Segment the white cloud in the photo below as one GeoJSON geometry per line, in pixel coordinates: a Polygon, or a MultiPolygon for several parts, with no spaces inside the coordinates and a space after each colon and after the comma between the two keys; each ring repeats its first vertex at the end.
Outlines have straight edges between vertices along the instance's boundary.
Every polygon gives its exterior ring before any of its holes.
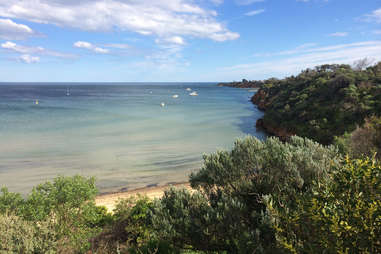
{"type": "Polygon", "coordinates": [[[9,41],[6,42],[1,44],[1,46],[2,48],[14,51],[18,53],[29,54],[41,53],[41,52],[45,51],[45,49],[41,47],[37,47],[23,46],[17,44],[9,41]]]}
{"type": "Polygon", "coordinates": [[[241,5],[249,5],[255,3],[263,2],[266,0],[236,0],[236,4],[241,5]]]}
{"type": "Polygon", "coordinates": [[[46,49],[42,47],[38,46],[28,46],[20,45],[10,41],[8,41],[1,44],[1,48],[8,50],[15,53],[20,53],[24,55],[36,54],[41,55],[54,57],[61,58],[76,58],[76,56],[72,54],[64,53],[46,49]]]}
{"type": "Polygon", "coordinates": [[[26,25],[13,22],[11,19],[1,19],[0,17],[0,39],[9,40],[22,40],[27,38],[36,34],[31,28],[26,25]]]}
{"type": "Polygon", "coordinates": [[[276,58],[262,61],[243,64],[222,68],[219,70],[221,74],[231,79],[236,79],[244,76],[253,79],[258,79],[267,78],[271,76],[283,77],[287,75],[292,75],[297,73],[304,69],[314,67],[318,65],[337,63],[352,64],[354,61],[368,57],[377,61],[381,61],[381,41],[367,41],[355,43],[332,45],[333,46],[317,47],[312,47],[289,50],[268,54],[269,57],[277,56],[276,58]],[[284,54],[284,52],[289,52],[288,54],[284,54]]]}
{"type": "Polygon", "coordinates": [[[94,45],[88,42],[82,41],[78,41],[74,43],[73,46],[77,48],[82,48],[90,50],[96,53],[102,54],[106,54],[110,52],[108,49],[97,47],[94,45]]]}
{"type": "Polygon", "coordinates": [[[74,43],[73,46],[79,48],[93,49],[94,46],[91,43],[82,41],[78,41],[74,43]]]}
{"type": "Polygon", "coordinates": [[[109,48],[124,49],[130,48],[130,45],[126,44],[118,43],[108,43],[110,44],[105,44],[102,46],[109,48]]]}
{"type": "Polygon", "coordinates": [[[257,9],[259,10],[255,10],[245,13],[246,16],[252,16],[260,14],[266,11],[263,9],[257,9]]]}
{"type": "Polygon", "coordinates": [[[293,49],[281,51],[280,52],[264,53],[259,53],[252,55],[255,57],[264,57],[279,56],[290,55],[302,53],[310,52],[310,50],[315,50],[314,47],[318,45],[315,43],[306,43],[301,45],[300,45],[293,49]]]}
{"type": "Polygon", "coordinates": [[[365,15],[365,20],[368,21],[373,22],[373,21],[377,23],[381,23],[381,8],[378,9],[373,11],[372,13],[365,15]]]}
{"type": "Polygon", "coordinates": [[[239,34],[228,30],[222,23],[218,22],[216,18],[217,14],[215,11],[202,8],[195,4],[193,0],[158,0],[152,1],[148,0],[132,1],[110,0],[36,0],[30,1],[8,0],[0,0],[0,16],[11,18],[17,18],[39,23],[50,24],[66,27],[72,27],[84,30],[95,31],[127,30],[146,35],[155,35],[159,37],[184,36],[203,38],[207,38],[218,41],[233,40],[238,38],[239,34]]]}
{"type": "Polygon", "coordinates": [[[107,49],[102,48],[98,47],[96,47],[93,49],[96,53],[105,54],[109,53],[109,50],[107,49]]]}
{"type": "Polygon", "coordinates": [[[25,55],[21,55],[18,59],[23,62],[29,64],[34,63],[38,63],[40,61],[40,57],[36,56],[32,56],[28,54],[23,54],[25,55]]]}
{"type": "Polygon", "coordinates": [[[348,33],[346,32],[337,32],[329,34],[329,36],[334,37],[344,37],[348,36],[348,33]]]}
{"type": "Polygon", "coordinates": [[[165,38],[157,39],[154,41],[158,44],[171,44],[184,45],[185,43],[185,42],[183,38],[179,36],[174,36],[165,38]]]}

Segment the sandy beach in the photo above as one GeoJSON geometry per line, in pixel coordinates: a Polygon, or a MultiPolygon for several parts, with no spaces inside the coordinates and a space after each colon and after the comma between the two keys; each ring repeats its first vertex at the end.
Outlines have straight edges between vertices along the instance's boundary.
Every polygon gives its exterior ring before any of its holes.
{"type": "Polygon", "coordinates": [[[152,199],[159,198],[163,195],[165,190],[171,187],[181,188],[185,188],[191,190],[190,184],[187,181],[182,183],[168,184],[168,185],[148,187],[140,188],[123,192],[118,192],[101,194],[97,196],[95,201],[97,206],[105,206],[108,210],[108,211],[112,212],[118,200],[127,198],[131,196],[140,194],[141,195],[145,195],[152,199]]]}

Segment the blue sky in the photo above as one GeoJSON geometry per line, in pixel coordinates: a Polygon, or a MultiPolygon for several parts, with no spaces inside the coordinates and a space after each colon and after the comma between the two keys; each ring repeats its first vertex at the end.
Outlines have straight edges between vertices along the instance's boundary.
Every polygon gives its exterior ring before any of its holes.
{"type": "Polygon", "coordinates": [[[366,57],[375,62],[381,60],[381,0],[196,0],[0,0],[0,81],[42,82],[77,82],[96,81],[100,82],[171,81],[228,81],[245,79],[265,79],[273,76],[280,77],[298,73],[303,69],[326,63],[352,63],[357,60],[366,57]]]}

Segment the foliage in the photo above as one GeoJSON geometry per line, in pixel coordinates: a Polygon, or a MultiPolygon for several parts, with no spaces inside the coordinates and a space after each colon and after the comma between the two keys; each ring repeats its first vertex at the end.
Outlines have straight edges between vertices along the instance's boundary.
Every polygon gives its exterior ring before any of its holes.
{"type": "Polygon", "coordinates": [[[276,194],[267,201],[269,211],[274,218],[277,240],[284,249],[292,253],[319,253],[323,250],[327,253],[381,253],[381,166],[371,159],[365,159],[351,160],[347,158],[343,167],[338,167],[330,173],[331,177],[328,181],[316,181],[311,192],[307,192],[297,197],[296,207],[292,208],[279,204],[276,198],[276,194]]]}
{"type": "Polygon", "coordinates": [[[303,71],[297,76],[288,77],[284,79],[268,79],[253,98],[253,102],[266,111],[261,124],[265,129],[270,130],[275,134],[281,129],[289,133],[315,140],[323,144],[331,144],[335,136],[341,136],[346,132],[350,133],[364,124],[365,118],[373,115],[380,116],[381,112],[381,62],[365,69],[361,68],[352,69],[349,65],[324,65],[303,71]]]}
{"type": "Polygon", "coordinates": [[[1,192],[0,199],[0,214],[5,214],[11,212],[15,213],[19,213],[19,211],[23,206],[24,201],[23,199],[19,193],[15,193],[9,192],[7,188],[3,187],[0,191],[1,192]]]}
{"type": "Polygon", "coordinates": [[[351,133],[347,133],[340,137],[335,137],[334,144],[338,146],[342,153],[348,154],[352,157],[357,158],[364,156],[371,156],[376,155],[376,158],[381,159],[381,117],[373,117],[365,119],[365,124],[361,127],[357,127],[356,130],[351,133]]]}
{"type": "Polygon", "coordinates": [[[137,246],[148,241],[150,238],[150,212],[153,206],[153,202],[148,197],[136,196],[131,197],[120,201],[117,205],[114,211],[114,217],[116,220],[116,224],[120,225],[120,224],[124,225],[124,234],[128,236],[128,240],[130,244],[137,246]]]}
{"type": "Polygon", "coordinates": [[[270,218],[262,198],[273,193],[278,193],[290,203],[302,192],[309,190],[314,179],[324,178],[332,167],[339,164],[340,160],[334,147],[325,147],[309,140],[293,136],[289,143],[283,143],[275,138],[269,138],[263,142],[253,137],[248,137],[236,142],[232,151],[219,151],[213,154],[204,156],[204,166],[198,173],[192,174],[190,178],[191,186],[199,191],[192,194],[185,190],[170,190],[166,191],[163,198],[156,204],[153,216],[153,223],[159,235],[165,240],[180,248],[188,248],[205,251],[226,251],[230,253],[247,253],[251,252],[276,253],[275,244],[275,237],[270,218]]]}
{"type": "Polygon", "coordinates": [[[94,198],[97,191],[94,178],[86,178],[79,176],[71,177],[57,177],[52,182],[48,182],[41,184],[34,188],[31,193],[23,200],[19,194],[10,193],[4,188],[0,197],[0,212],[3,214],[13,214],[19,217],[18,221],[27,225],[34,223],[38,225],[48,220],[49,227],[53,229],[56,236],[58,249],[64,248],[66,253],[77,252],[84,252],[90,247],[89,238],[100,232],[101,228],[110,221],[110,216],[105,208],[95,206],[94,198]]]}
{"type": "Polygon", "coordinates": [[[177,249],[171,246],[168,242],[156,240],[150,240],[150,241],[146,243],[139,247],[130,248],[128,252],[130,254],[181,254],[180,250],[177,249]]]}
{"type": "Polygon", "coordinates": [[[112,217],[113,221],[111,225],[107,228],[99,235],[92,240],[92,249],[95,250],[103,249],[112,250],[118,248],[125,251],[129,249],[144,249],[148,252],[147,248],[153,244],[151,225],[151,211],[153,207],[153,201],[145,196],[132,196],[128,198],[120,200],[116,206],[112,217]]]}
{"type": "Polygon", "coordinates": [[[22,218],[12,215],[0,215],[0,253],[55,253],[57,248],[57,235],[50,221],[42,221],[37,224],[33,222],[23,220],[22,218]]]}

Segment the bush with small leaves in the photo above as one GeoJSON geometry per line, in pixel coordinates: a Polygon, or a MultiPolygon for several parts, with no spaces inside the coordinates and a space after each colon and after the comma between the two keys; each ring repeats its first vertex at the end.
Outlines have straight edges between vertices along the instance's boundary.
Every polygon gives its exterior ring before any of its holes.
{"type": "Polygon", "coordinates": [[[322,249],[326,253],[381,253],[381,166],[376,164],[375,159],[365,159],[351,160],[347,158],[343,166],[337,168],[330,173],[329,181],[316,181],[311,192],[307,192],[298,196],[294,207],[281,206],[277,202],[277,196],[268,197],[267,202],[268,210],[274,219],[274,225],[278,242],[285,252],[296,253],[322,253],[322,249]]]}
{"type": "Polygon", "coordinates": [[[265,141],[261,141],[253,137],[248,137],[242,140],[238,140],[231,151],[219,151],[213,154],[204,156],[204,166],[200,171],[190,176],[191,186],[199,191],[193,194],[183,190],[171,190],[167,191],[161,201],[156,204],[153,216],[153,223],[158,234],[165,240],[180,248],[207,251],[226,251],[232,253],[274,253],[278,251],[276,245],[275,232],[271,224],[272,219],[268,213],[263,198],[276,192],[278,199],[286,205],[294,206],[299,194],[310,190],[314,180],[326,178],[330,170],[339,164],[341,159],[336,148],[332,146],[326,147],[310,140],[293,136],[287,144],[275,138],[269,138],[265,141]]]}
{"type": "Polygon", "coordinates": [[[58,244],[58,238],[52,223],[49,221],[42,221],[38,223],[27,221],[17,216],[8,214],[6,215],[0,215],[0,253],[26,253],[24,254],[33,253],[56,253],[58,244]]]}
{"type": "Polygon", "coordinates": [[[77,176],[71,177],[57,177],[52,182],[48,182],[41,184],[34,188],[31,193],[23,200],[19,194],[10,193],[4,188],[0,197],[0,213],[6,214],[5,212],[19,216],[25,223],[38,224],[48,220],[56,235],[57,239],[57,248],[67,253],[81,253],[85,252],[89,249],[90,245],[89,239],[99,233],[106,224],[111,222],[111,215],[108,214],[106,209],[95,205],[94,199],[97,192],[95,185],[95,179],[77,176]]]}

